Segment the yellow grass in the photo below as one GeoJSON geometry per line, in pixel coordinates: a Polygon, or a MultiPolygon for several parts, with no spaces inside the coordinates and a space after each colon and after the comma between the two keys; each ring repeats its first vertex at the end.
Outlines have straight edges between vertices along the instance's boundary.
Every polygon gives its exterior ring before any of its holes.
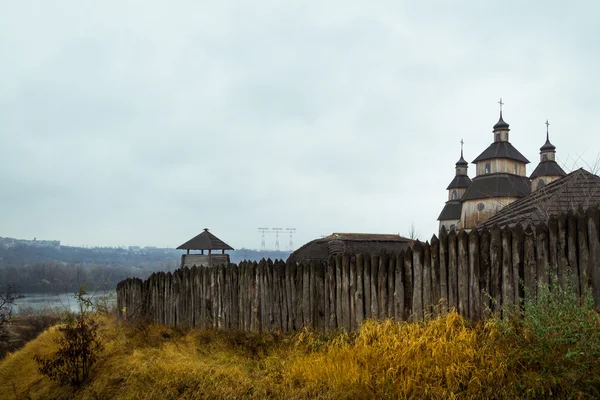
{"type": "Polygon", "coordinates": [[[39,374],[32,358],[34,354],[49,354],[56,348],[52,340],[60,333],[52,327],[17,352],[0,361],[0,399],[154,399],[311,398],[334,399],[409,398],[513,398],[526,396],[544,398],[540,387],[545,387],[543,372],[527,369],[507,357],[513,350],[493,323],[472,326],[454,312],[424,324],[366,321],[358,332],[351,334],[333,334],[326,336],[304,331],[294,335],[256,334],[191,330],[184,332],[174,329],[152,325],[131,325],[106,317],[100,317],[100,333],[105,349],[87,384],[79,390],[62,387],[39,374]],[[540,381],[538,388],[530,382],[540,381]]]}

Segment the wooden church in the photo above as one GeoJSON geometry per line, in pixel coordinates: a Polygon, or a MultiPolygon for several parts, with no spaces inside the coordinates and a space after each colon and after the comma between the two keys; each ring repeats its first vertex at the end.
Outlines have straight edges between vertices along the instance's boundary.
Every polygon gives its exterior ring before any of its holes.
{"type": "Polygon", "coordinates": [[[588,205],[600,204],[600,177],[585,171],[568,175],[556,162],[556,148],[549,140],[548,121],[546,121],[546,141],[540,149],[540,160],[530,177],[526,173],[526,167],[529,162],[509,141],[509,124],[504,121],[502,113],[502,100],[500,100],[500,116],[492,131],[492,143],[478,156],[472,162],[475,166],[475,177],[471,180],[467,174],[468,164],[464,158],[461,140],[461,155],[456,165],[455,176],[447,187],[448,199],[438,218],[440,230],[443,226],[448,230],[471,229],[481,227],[487,223],[512,224],[547,219],[549,213],[576,211],[580,206],[584,208],[588,205]],[[505,207],[515,203],[504,212],[505,207]]]}

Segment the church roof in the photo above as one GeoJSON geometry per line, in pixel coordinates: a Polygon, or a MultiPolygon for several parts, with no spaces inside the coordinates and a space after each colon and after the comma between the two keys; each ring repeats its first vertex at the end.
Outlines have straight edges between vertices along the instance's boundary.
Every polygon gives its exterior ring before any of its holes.
{"type": "Polygon", "coordinates": [[[464,158],[461,151],[461,156],[460,158],[455,165],[458,167],[463,166],[468,166],[468,163],[464,158]]]}
{"type": "Polygon", "coordinates": [[[576,211],[580,205],[585,209],[590,206],[600,204],[600,178],[583,169],[579,169],[553,182],[540,189],[535,191],[528,196],[518,200],[508,205],[487,221],[484,225],[491,226],[497,223],[501,226],[512,225],[519,223],[527,225],[547,221],[549,216],[570,211],[576,211]]]}
{"type": "Polygon", "coordinates": [[[476,199],[483,199],[493,197],[523,197],[528,195],[531,191],[530,180],[526,177],[509,174],[496,174],[481,175],[474,178],[461,201],[476,199]]]}
{"type": "Polygon", "coordinates": [[[504,121],[502,116],[502,112],[500,112],[500,117],[498,122],[494,125],[493,129],[496,130],[502,130],[509,129],[509,124],[504,121]]]}
{"type": "Polygon", "coordinates": [[[565,176],[566,174],[562,168],[553,160],[544,161],[539,163],[535,170],[531,173],[530,180],[540,176],[565,176]]]}
{"type": "Polygon", "coordinates": [[[509,142],[498,141],[493,143],[476,158],[472,163],[476,163],[482,161],[490,159],[501,158],[510,159],[525,163],[529,163],[529,161],[509,142]]]}
{"type": "Polygon", "coordinates": [[[438,220],[461,220],[461,215],[462,205],[459,200],[451,200],[446,203],[443,209],[438,218],[438,220]]]}
{"type": "Polygon", "coordinates": [[[178,249],[189,250],[233,250],[233,248],[221,240],[211,233],[205,228],[203,232],[176,248],[178,249]]]}
{"type": "Polygon", "coordinates": [[[456,175],[446,189],[446,190],[458,188],[467,188],[469,187],[471,183],[471,179],[466,175],[456,175]]]}
{"type": "Polygon", "coordinates": [[[549,151],[553,151],[557,148],[555,146],[550,143],[549,139],[547,139],[545,143],[540,149],[541,152],[549,151]]]}
{"type": "Polygon", "coordinates": [[[336,256],[345,253],[357,254],[360,253],[377,253],[381,251],[392,252],[398,252],[407,248],[414,242],[414,240],[395,234],[377,234],[355,233],[333,233],[332,235],[314,240],[307,243],[292,253],[288,258],[288,262],[326,261],[332,256],[336,256]]]}

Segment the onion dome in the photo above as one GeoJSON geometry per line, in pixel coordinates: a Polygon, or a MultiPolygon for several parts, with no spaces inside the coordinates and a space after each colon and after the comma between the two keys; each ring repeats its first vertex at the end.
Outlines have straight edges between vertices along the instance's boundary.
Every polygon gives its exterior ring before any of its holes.
{"type": "Polygon", "coordinates": [[[499,130],[508,130],[509,128],[509,124],[504,121],[502,116],[502,112],[501,110],[499,121],[493,126],[494,131],[499,130]]]}

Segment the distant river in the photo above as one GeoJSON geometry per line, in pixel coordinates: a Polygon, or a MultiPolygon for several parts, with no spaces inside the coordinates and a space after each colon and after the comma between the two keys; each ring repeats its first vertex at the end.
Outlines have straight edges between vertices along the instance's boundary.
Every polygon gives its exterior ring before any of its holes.
{"type": "MultiPolygon", "coordinates": [[[[69,309],[73,311],[78,311],[78,305],[73,293],[54,294],[50,293],[24,293],[22,298],[16,299],[13,308],[13,312],[18,313],[20,308],[24,311],[29,311],[29,309],[38,310],[42,311],[47,309],[62,311],[69,309]]],[[[109,298],[112,302],[112,304],[116,303],[116,290],[111,290],[109,291],[98,291],[91,300],[94,303],[102,298],[109,298]]]]}

